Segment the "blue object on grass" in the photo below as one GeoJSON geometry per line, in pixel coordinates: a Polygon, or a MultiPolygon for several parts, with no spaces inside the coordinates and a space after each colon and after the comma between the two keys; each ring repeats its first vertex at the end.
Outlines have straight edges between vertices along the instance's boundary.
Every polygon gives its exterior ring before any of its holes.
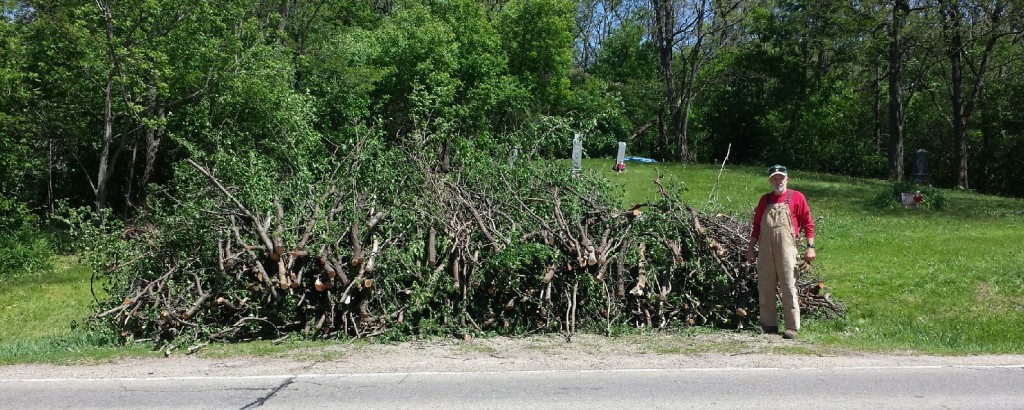
{"type": "Polygon", "coordinates": [[[658,161],[655,160],[650,158],[642,157],[628,156],[630,157],[626,157],[622,160],[629,162],[657,163],[656,162],[658,161]]]}

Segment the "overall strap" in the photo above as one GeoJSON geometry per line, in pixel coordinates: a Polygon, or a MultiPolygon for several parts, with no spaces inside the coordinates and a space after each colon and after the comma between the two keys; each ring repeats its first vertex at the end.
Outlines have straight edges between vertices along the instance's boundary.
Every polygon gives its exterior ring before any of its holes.
{"type": "Polygon", "coordinates": [[[788,206],[790,202],[791,196],[792,198],[792,190],[788,190],[787,195],[785,200],[785,204],[788,206]]]}

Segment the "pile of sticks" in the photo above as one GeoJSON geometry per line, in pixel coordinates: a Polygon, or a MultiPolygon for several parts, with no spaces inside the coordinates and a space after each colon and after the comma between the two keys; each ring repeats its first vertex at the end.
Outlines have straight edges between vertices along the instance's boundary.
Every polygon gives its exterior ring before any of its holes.
{"type": "MultiPolygon", "coordinates": [[[[672,326],[741,327],[757,320],[756,272],[744,262],[751,224],[720,214],[703,214],[669,194],[656,179],[662,200],[618,210],[585,184],[544,181],[514,181],[506,175],[496,179],[497,186],[483,187],[423,169],[422,196],[430,201],[384,206],[372,191],[337,191],[347,184],[323,183],[324,191],[290,210],[275,200],[272,211],[261,214],[242,202],[205,167],[189,161],[223,197],[226,208],[209,213],[221,232],[212,252],[197,251],[186,259],[163,256],[164,273],[154,277],[135,277],[96,317],[114,323],[122,337],[170,343],[176,340],[242,340],[279,338],[298,333],[308,337],[368,337],[390,332],[413,334],[445,332],[462,336],[477,332],[519,333],[560,331],[568,337],[585,328],[610,332],[617,326],[664,328],[672,326]],[[429,202],[430,212],[410,212],[395,206],[426,207],[429,202]],[[398,215],[424,215],[421,219],[399,220],[398,215]]],[[[833,300],[809,264],[801,264],[798,273],[801,310],[829,318],[843,315],[843,306],[833,300]]]]}

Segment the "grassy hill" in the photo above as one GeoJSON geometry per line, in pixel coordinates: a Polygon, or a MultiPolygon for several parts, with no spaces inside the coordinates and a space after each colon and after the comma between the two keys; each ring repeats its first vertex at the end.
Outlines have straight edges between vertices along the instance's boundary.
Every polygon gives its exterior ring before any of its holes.
{"type": "MultiPolygon", "coordinates": [[[[943,210],[884,208],[876,204],[876,197],[892,188],[886,181],[851,178],[791,170],[790,187],[806,194],[816,221],[818,259],[815,264],[835,297],[847,305],[847,318],[837,321],[806,320],[800,339],[818,345],[865,350],[907,350],[945,354],[991,353],[1024,353],[1024,210],[1023,200],[980,195],[961,191],[944,191],[947,202],[943,210]]],[[[87,352],[92,358],[132,353],[89,347],[97,336],[71,331],[72,322],[79,322],[93,312],[88,270],[65,257],[56,272],[0,281],[0,363],[31,360],[67,360],[87,352]]],[[[628,164],[626,173],[611,173],[611,160],[587,160],[584,166],[610,179],[622,191],[623,205],[657,200],[657,187],[651,182],[659,173],[666,188],[682,193],[685,200],[697,208],[727,213],[742,218],[750,218],[755,201],[769,188],[762,168],[669,164],[628,164]]]]}

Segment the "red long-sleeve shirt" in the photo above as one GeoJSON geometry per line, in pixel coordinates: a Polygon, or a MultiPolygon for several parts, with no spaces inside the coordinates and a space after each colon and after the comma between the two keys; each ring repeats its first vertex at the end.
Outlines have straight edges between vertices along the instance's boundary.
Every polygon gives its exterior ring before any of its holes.
{"type": "Polygon", "coordinates": [[[798,191],[790,189],[781,195],[776,195],[772,192],[767,193],[761,197],[755,210],[753,224],[752,241],[757,242],[759,235],[761,220],[768,206],[773,204],[784,203],[788,194],[792,193],[789,204],[790,212],[793,221],[794,235],[799,237],[799,232],[803,230],[805,237],[809,239],[814,238],[814,225],[806,199],[804,195],[798,191]]]}

